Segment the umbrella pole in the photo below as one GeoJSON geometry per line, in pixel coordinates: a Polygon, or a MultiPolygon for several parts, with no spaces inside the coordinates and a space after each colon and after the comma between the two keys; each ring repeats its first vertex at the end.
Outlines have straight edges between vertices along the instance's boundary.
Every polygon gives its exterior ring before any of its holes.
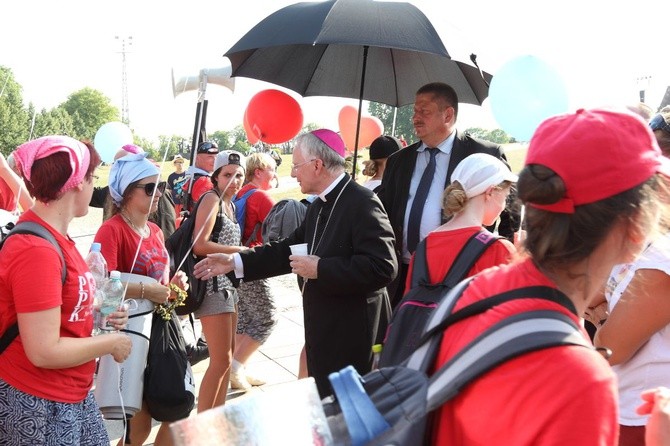
{"type": "Polygon", "coordinates": [[[364,90],[367,59],[368,54],[369,46],[365,45],[364,48],[363,59],[363,63],[359,101],[357,121],[355,139],[353,161],[352,173],[352,177],[355,181],[356,177],[357,157],[357,153],[359,142],[359,137],[361,120],[362,108],[362,103],[364,90]]]}

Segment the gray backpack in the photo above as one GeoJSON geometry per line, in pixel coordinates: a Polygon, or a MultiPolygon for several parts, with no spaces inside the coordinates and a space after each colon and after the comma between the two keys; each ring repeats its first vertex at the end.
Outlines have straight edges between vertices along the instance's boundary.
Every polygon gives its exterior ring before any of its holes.
{"type": "Polygon", "coordinates": [[[559,303],[570,308],[573,304],[555,288],[535,286],[509,291],[471,304],[452,314],[453,306],[473,278],[468,278],[449,291],[432,314],[414,351],[402,364],[378,369],[362,377],[350,366],[328,376],[335,394],[321,401],[335,442],[339,445],[420,445],[426,443],[432,412],[454,397],[471,382],[503,362],[529,352],[560,345],[579,345],[593,349],[572,319],[562,313],[547,310],[529,311],[506,318],[482,333],[430,376],[442,338],[442,333],[447,326],[509,300],[526,297],[542,298],[559,303]]]}
{"type": "Polygon", "coordinates": [[[273,206],[262,224],[261,233],[263,242],[266,243],[274,241],[279,241],[287,237],[297,229],[302,223],[305,217],[307,210],[307,205],[303,201],[287,198],[279,201],[273,206]]]}

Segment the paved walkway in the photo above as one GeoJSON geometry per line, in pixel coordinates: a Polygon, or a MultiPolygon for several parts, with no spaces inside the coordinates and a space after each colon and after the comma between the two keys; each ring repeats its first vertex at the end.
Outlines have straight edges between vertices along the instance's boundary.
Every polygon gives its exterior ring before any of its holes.
{"type": "MultiPolygon", "coordinates": [[[[298,289],[294,275],[287,275],[270,279],[272,288],[275,294],[278,311],[278,323],[268,340],[250,359],[247,365],[248,372],[267,381],[265,385],[255,388],[251,392],[264,391],[270,389],[274,386],[296,380],[298,372],[299,356],[303,343],[303,318],[300,293],[298,289]]],[[[116,445],[123,432],[122,421],[106,421],[112,445],[116,445]]],[[[197,391],[209,361],[205,360],[197,364],[193,368],[197,391]]],[[[228,400],[245,396],[244,392],[229,389],[228,400]]],[[[144,445],[151,445],[158,429],[158,423],[154,422],[152,433],[144,445]]],[[[195,409],[190,416],[195,416],[195,409]]]]}
{"type": "MultiPolygon", "coordinates": [[[[301,295],[298,289],[295,275],[290,274],[270,279],[278,312],[278,323],[268,340],[250,359],[247,365],[248,372],[267,381],[265,385],[255,388],[251,392],[266,391],[277,385],[297,380],[299,356],[303,343],[303,320],[301,295]]],[[[91,226],[82,221],[71,232],[81,252],[85,254],[89,249],[94,236],[90,232],[91,226]]],[[[123,434],[123,428],[122,421],[111,420],[105,422],[111,440],[110,445],[116,445],[123,434]]],[[[196,385],[196,392],[210,361],[206,360],[197,364],[193,369],[196,385]]],[[[158,423],[154,422],[152,433],[144,445],[151,445],[158,429],[158,423]]],[[[229,390],[228,395],[228,400],[244,396],[245,392],[229,390]]],[[[101,217],[94,209],[89,218],[93,221],[100,221],[101,217]]],[[[196,414],[194,409],[192,416],[196,414]]]]}

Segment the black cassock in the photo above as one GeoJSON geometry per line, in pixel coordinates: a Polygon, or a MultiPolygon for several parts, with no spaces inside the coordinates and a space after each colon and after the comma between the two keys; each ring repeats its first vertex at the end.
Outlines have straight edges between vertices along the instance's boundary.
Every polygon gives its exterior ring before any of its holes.
{"type": "Polygon", "coordinates": [[[372,359],[371,349],[380,327],[378,322],[382,311],[386,309],[387,297],[385,287],[397,275],[397,260],[394,248],[394,235],[386,213],[380,201],[373,192],[357,184],[346,173],[343,179],[327,194],[325,202],[318,198],[310,205],[304,223],[289,237],[279,242],[273,242],[240,254],[244,267],[245,280],[252,280],[290,273],[289,257],[291,244],[308,243],[308,252],[320,257],[318,268],[318,278],[307,280],[303,292],[303,306],[306,350],[309,375],[314,377],[322,397],[332,393],[327,375],[352,364],[361,375],[370,371],[372,359]]]}

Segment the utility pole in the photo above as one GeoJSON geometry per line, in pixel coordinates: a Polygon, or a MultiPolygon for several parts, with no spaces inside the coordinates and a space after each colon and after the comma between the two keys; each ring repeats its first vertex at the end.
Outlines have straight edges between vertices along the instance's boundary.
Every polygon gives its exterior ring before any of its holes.
{"type": "Polygon", "coordinates": [[[652,76],[642,76],[637,78],[636,77],[636,81],[639,89],[639,102],[646,103],[646,90],[649,88],[652,76]]]}
{"type": "Polygon", "coordinates": [[[129,114],[128,93],[127,82],[127,76],[126,53],[130,52],[128,48],[132,45],[132,36],[120,37],[115,35],[115,39],[121,41],[122,68],[121,80],[122,80],[121,116],[121,119],[124,124],[129,125],[130,121],[129,114]]]}

